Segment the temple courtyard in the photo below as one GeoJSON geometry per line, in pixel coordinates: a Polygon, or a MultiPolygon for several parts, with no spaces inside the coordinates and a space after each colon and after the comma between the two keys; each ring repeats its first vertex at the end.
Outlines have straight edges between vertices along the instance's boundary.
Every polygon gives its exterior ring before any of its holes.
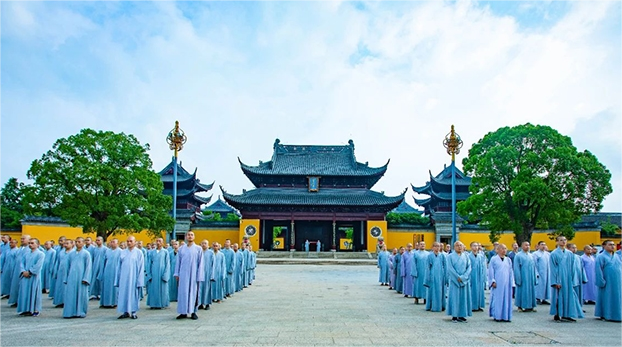
{"type": "Polygon", "coordinates": [[[621,346],[621,323],[599,321],[593,317],[594,306],[585,306],[586,318],[574,323],[555,323],[548,314],[549,306],[540,306],[536,313],[515,312],[511,323],[497,323],[487,316],[487,312],[477,312],[465,323],[452,323],[445,313],[426,312],[423,305],[414,305],[412,301],[377,283],[378,273],[374,265],[319,265],[301,264],[277,265],[259,264],[256,281],[250,287],[206,311],[199,311],[199,320],[176,320],[176,303],[166,310],[149,310],[143,300],[137,320],[118,320],[116,310],[100,309],[98,302],[91,300],[87,319],[62,319],[62,309],[55,308],[45,294],[42,314],[38,317],[21,317],[2,299],[0,345],[5,346],[147,346],[221,345],[225,346],[278,345],[410,346],[415,345],[437,346],[526,345],[543,345],[547,344],[593,346],[621,346]]]}

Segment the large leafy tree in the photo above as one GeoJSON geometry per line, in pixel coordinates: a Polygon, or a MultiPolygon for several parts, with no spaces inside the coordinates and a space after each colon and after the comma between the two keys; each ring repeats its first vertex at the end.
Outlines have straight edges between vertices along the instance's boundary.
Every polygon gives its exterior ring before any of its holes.
{"type": "Polygon", "coordinates": [[[14,229],[22,227],[20,221],[23,217],[23,208],[24,184],[20,182],[15,178],[11,177],[1,190],[1,207],[0,216],[2,229],[14,229]]]}
{"type": "Polygon", "coordinates": [[[602,200],[613,191],[610,182],[611,174],[590,151],[579,152],[573,145],[570,138],[547,126],[528,124],[501,128],[486,135],[469,150],[468,157],[463,160],[464,169],[467,174],[472,176],[471,197],[465,201],[458,204],[458,212],[472,221],[477,220],[489,227],[493,234],[507,229],[514,231],[517,242],[530,241],[535,227],[555,229],[571,238],[575,235],[571,226],[582,215],[599,211],[602,207],[602,200]]]}
{"type": "Polygon", "coordinates": [[[41,211],[58,216],[73,226],[82,226],[84,232],[94,232],[105,239],[112,235],[147,230],[153,235],[160,235],[161,231],[172,228],[174,221],[169,215],[172,202],[171,197],[163,195],[163,185],[158,174],[151,169],[152,163],[148,154],[149,144],[141,145],[133,135],[84,129],[77,134],[57,140],[51,149],[38,160],[33,161],[27,176],[35,182],[27,191],[27,212],[36,213],[41,211]]]}

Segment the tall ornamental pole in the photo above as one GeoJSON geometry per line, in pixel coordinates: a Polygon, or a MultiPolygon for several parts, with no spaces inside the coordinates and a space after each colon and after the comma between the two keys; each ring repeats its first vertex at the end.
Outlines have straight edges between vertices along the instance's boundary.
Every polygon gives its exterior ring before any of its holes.
{"type": "Polygon", "coordinates": [[[451,175],[452,197],[452,243],[458,241],[456,230],[456,200],[455,177],[455,155],[460,153],[460,150],[463,144],[463,143],[459,135],[454,131],[454,125],[452,125],[450,133],[447,134],[443,142],[444,147],[447,149],[447,153],[452,156],[451,169],[451,175]]]}
{"type": "Polygon", "coordinates": [[[172,240],[176,240],[176,215],[177,193],[177,164],[178,152],[182,150],[183,146],[186,142],[187,138],[184,132],[179,127],[179,122],[175,121],[175,126],[169,133],[166,139],[170,149],[174,151],[173,162],[174,160],[173,173],[173,218],[175,222],[173,229],[172,234],[168,241],[172,240]]]}

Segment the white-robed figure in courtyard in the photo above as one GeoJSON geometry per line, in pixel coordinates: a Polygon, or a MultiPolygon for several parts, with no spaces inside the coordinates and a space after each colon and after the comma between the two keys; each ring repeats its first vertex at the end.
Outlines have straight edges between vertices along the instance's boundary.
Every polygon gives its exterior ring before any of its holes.
{"type": "Polygon", "coordinates": [[[487,281],[487,260],[485,254],[481,252],[479,243],[474,241],[470,243],[471,250],[468,254],[471,265],[471,273],[469,282],[471,294],[471,303],[472,311],[483,311],[485,304],[485,288],[487,281]]]}
{"type": "Polygon", "coordinates": [[[211,288],[212,280],[211,282],[213,268],[214,264],[214,253],[209,247],[209,241],[204,239],[201,243],[202,254],[203,260],[204,277],[205,281],[201,282],[199,286],[198,309],[208,310],[212,301],[212,292],[211,288]]]}
{"type": "Polygon", "coordinates": [[[41,310],[42,282],[43,267],[45,256],[44,252],[39,250],[40,243],[38,239],[34,238],[29,240],[29,249],[22,257],[20,265],[20,281],[17,311],[21,315],[38,316],[41,310]]]}
{"type": "Polygon", "coordinates": [[[503,244],[499,244],[496,249],[496,255],[491,258],[488,268],[488,281],[490,284],[490,297],[489,314],[495,321],[510,322],[512,317],[512,296],[514,280],[512,259],[507,255],[507,247],[503,244]]]}
{"type": "Polygon", "coordinates": [[[148,259],[149,263],[149,271],[147,275],[147,293],[148,291],[147,305],[153,309],[161,309],[169,306],[170,302],[169,295],[170,265],[169,252],[163,248],[164,241],[161,237],[156,240],[156,248],[150,251],[148,259]]]}
{"type": "Polygon", "coordinates": [[[186,244],[180,247],[178,253],[178,257],[174,273],[175,278],[178,282],[178,299],[177,310],[178,314],[177,319],[188,318],[189,314],[193,320],[198,319],[197,313],[197,307],[198,289],[200,282],[204,281],[203,256],[201,247],[194,243],[195,234],[190,231],[186,233],[186,244]]]}
{"type": "Polygon", "coordinates": [[[56,262],[56,266],[53,274],[55,286],[54,291],[53,304],[57,308],[64,307],[64,298],[66,289],[66,285],[63,279],[67,276],[68,264],[69,266],[68,260],[69,256],[74,250],[74,244],[73,240],[67,239],[63,239],[63,247],[57,251],[56,262]]]}
{"type": "Polygon", "coordinates": [[[389,267],[389,254],[386,248],[386,245],[382,245],[382,250],[378,253],[377,262],[377,267],[379,270],[379,280],[378,280],[381,285],[388,285],[390,280],[389,267]]]}
{"type": "Polygon", "coordinates": [[[574,322],[576,318],[583,318],[583,313],[576,293],[574,289],[576,273],[574,269],[575,258],[573,253],[566,249],[567,241],[566,237],[560,235],[556,239],[558,247],[550,254],[550,281],[552,288],[552,294],[550,314],[554,316],[554,321],[567,321],[574,322]]]}
{"type": "Polygon", "coordinates": [[[447,265],[445,256],[441,251],[441,245],[438,241],[433,243],[432,252],[428,253],[427,262],[426,279],[424,284],[427,288],[426,305],[426,311],[440,312],[446,308],[447,265]]]}
{"type": "Polygon", "coordinates": [[[92,269],[92,279],[90,289],[90,296],[94,299],[100,299],[101,291],[101,278],[100,273],[103,272],[104,267],[103,260],[107,247],[103,243],[103,237],[99,236],[95,239],[95,244],[88,249],[89,253],[91,253],[93,271],[92,269]]]}
{"type": "Polygon", "coordinates": [[[454,244],[454,251],[447,256],[447,273],[449,285],[447,308],[447,315],[452,316],[452,322],[466,322],[466,317],[472,315],[470,287],[469,284],[471,269],[471,264],[468,256],[464,251],[464,244],[457,240],[454,244]]]}
{"type": "Polygon", "coordinates": [[[598,288],[595,311],[595,316],[605,320],[620,322],[622,318],[622,258],[619,253],[615,253],[615,246],[613,241],[607,240],[604,246],[604,251],[597,256],[595,267],[595,274],[596,284],[598,288]]]}
{"type": "Polygon", "coordinates": [[[211,291],[211,298],[213,302],[220,302],[224,299],[225,295],[225,281],[227,276],[226,267],[225,257],[224,253],[220,251],[220,244],[214,242],[212,246],[213,256],[213,261],[211,275],[210,279],[211,285],[210,287],[211,291]]]}
{"type": "Polygon", "coordinates": [[[515,255],[514,262],[514,278],[516,286],[515,299],[515,305],[518,307],[519,311],[533,311],[537,305],[535,291],[538,280],[538,276],[535,261],[533,256],[530,252],[530,243],[527,241],[523,241],[521,247],[522,250],[515,255]]]}
{"type": "Polygon", "coordinates": [[[66,275],[63,280],[65,284],[63,315],[64,318],[82,318],[86,317],[88,309],[89,293],[89,288],[92,277],[92,263],[91,256],[85,248],[85,240],[81,237],[77,237],[75,243],[76,250],[68,254],[66,275]]]}
{"type": "Polygon", "coordinates": [[[103,308],[113,308],[117,306],[118,294],[118,287],[115,286],[120,257],[122,251],[119,247],[119,240],[115,238],[109,242],[109,246],[106,250],[103,256],[103,271],[100,272],[99,278],[101,285],[100,306],[103,308]]]}
{"type": "Polygon", "coordinates": [[[551,296],[550,267],[550,253],[546,249],[546,244],[543,240],[538,243],[537,250],[533,254],[534,259],[538,275],[538,281],[536,285],[536,296],[537,304],[550,305],[551,296]]]}
{"type": "Polygon", "coordinates": [[[136,247],[136,240],[134,236],[129,236],[126,242],[128,247],[122,251],[120,255],[115,284],[118,288],[118,297],[117,312],[122,313],[119,319],[128,318],[136,319],[139,308],[140,296],[143,290],[145,269],[144,262],[144,253],[136,247]]]}
{"type": "MultiPolygon", "coordinates": [[[[416,243],[416,248],[413,252],[413,256],[411,262],[411,272],[413,279],[413,290],[412,295],[414,298],[414,303],[419,305],[419,299],[423,299],[423,304],[425,304],[427,292],[427,288],[424,286],[426,277],[426,272],[429,252],[425,250],[426,243],[423,241],[416,243]]],[[[386,246],[382,246],[386,249],[386,246]]]]}

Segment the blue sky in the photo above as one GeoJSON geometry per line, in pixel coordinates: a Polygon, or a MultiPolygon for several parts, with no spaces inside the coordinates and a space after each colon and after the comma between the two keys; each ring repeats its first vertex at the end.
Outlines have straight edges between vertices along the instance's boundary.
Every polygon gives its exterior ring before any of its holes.
{"type": "MultiPolygon", "coordinates": [[[[13,176],[25,181],[30,163],[51,148],[54,141],[87,127],[135,134],[141,142],[150,144],[155,171],[165,166],[172,156],[163,140],[177,119],[190,138],[180,155],[186,169],[198,168],[199,177],[236,194],[252,187],[239,168],[237,156],[250,165],[269,160],[275,138],[286,144],[345,144],[353,138],[358,160],[377,167],[392,159],[387,174],[374,189],[396,196],[411,184],[424,185],[430,169],[436,175],[449,161],[441,142],[453,123],[465,142],[459,161],[473,144],[490,131],[527,122],[549,125],[571,137],[578,150],[590,149],[612,171],[614,193],[606,199],[604,211],[621,211],[622,144],[620,2],[495,1],[365,2],[2,2],[1,67],[2,88],[1,121],[1,182],[13,176]]],[[[409,190],[406,202],[413,204],[413,192],[409,190]]]]}

